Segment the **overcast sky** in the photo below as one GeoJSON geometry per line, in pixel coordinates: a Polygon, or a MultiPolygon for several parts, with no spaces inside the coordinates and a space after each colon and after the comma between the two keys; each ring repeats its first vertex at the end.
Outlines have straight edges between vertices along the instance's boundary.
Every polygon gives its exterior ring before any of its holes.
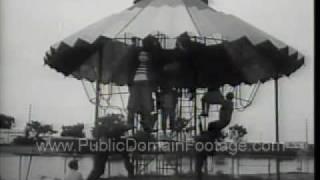
{"type": "MultiPolygon", "coordinates": [[[[80,81],[71,78],[67,78],[46,66],[44,66],[43,57],[47,49],[55,42],[104,17],[122,10],[132,5],[132,0],[27,0],[0,0],[0,20],[1,24],[0,35],[0,112],[16,118],[17,128],[22,128],[28,119],[28,106],[32,103],[32,119],[46,123],[53,124],[57,129],[63,124],[92,123],[94,116],[94,106],[88,102],[80,81]]],[[[235,15],[252,24],[286,43],[304,54],[306,58],[306,65],[288,78],[280,79],[280,140],[285,141],[305,141],[305,123],[308,119],[309,135],[309,141],[313,141],[313,130],[314,112],[313,105],[314,95],[313,89],[314,33],[313,0],[211,0],[210,5],[218,10],[235,15]]],[[[233,123],[243,124],[249,131],[248,140],[254,140],[274,141],[274,105],[273,82],[267,82],[260,89],[254,102],[246,111],[234,113],[233,123]]]]}

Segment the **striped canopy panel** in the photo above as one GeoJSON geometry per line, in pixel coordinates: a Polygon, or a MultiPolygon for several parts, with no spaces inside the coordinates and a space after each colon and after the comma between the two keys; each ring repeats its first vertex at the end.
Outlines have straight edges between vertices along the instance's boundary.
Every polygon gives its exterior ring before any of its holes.
{"type": "Polygon", "coordinates": [[[121,85],[128,84],[128,62],[132,57],[131,38],[143,39],[150,35],[160,37],[162,48],[161,55],[163,66],[175,58],[175,53],[176,38],[186,32],[198,42],[193,44],[199,49],[198,55],[191,59],[193,67],[188,69],[178,68],[182,79],[176,78],[176,83],[182,87],[195,86],[199,87],[220,86],[225,84],[238,85],[242,83],[251,84],[290,75],[304,64],[303,56],[291,47],[240,19],[232,15],[214,10],[199,0],[142,0],[131,7],[119,13],[107,17],[52,45],[45,57],[46,64],[67,76],[71,75],[78,79],[85,79],[91,81],[97,81],[97,64],[99,58],[103,59],[102,83],[108,83],[112,82],[121,85]],[[184,80],[189,74],[196,74],[196,78],[190,77],[190,83],[184,80]]]}

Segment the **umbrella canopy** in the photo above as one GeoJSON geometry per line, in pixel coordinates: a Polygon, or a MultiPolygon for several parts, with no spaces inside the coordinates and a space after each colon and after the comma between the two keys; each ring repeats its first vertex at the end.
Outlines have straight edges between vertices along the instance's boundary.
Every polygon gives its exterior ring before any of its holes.
{"type": "Polygon", "coordinates": [[[176,39],[186,32],[197,42],[190,43],[190,52],[181,57],[192,57],[187,64],[179,62],[179,74],[175,80],[181,87],[198,86],[198,87],[219,86],[225,84],[238,85],[242,83],[252,84],[258,82],[280,77],[284,75],[289,75],[300,67],[304,63],[303,56],[282,42],[238,18],[232,15],[222,13],[211,8],[199,0],[142,0],[131,7],[119,13],[105,18],[89,26],[53,45],[46,54],[45,63],[67,76],[71,75],[76,78],[92,81],[97,80],[98,59],[102,57],[102,83],[108,83],[112,82],[122,85],[128,83],[128,74],[130,67],[130,61],[135,54],[132,38],[143,39],[151,34],[160,39],[163,50],[156,52],[157,59],[164,62],[158,63],[160,69],[171,63],[172,59],[179,59],[180,55],[175,49],[176,39]]]}

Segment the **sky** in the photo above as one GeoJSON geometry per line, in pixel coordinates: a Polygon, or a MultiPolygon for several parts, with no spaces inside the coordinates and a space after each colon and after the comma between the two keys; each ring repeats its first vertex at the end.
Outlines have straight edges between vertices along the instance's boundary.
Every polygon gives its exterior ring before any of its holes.
{"type": "MultiPolygon", "coordinates": [[[[63,125],[69,125],[79,123],[91,124],[94,120],[94,106],[89,103],[80,81],[62,75],[44,65],[43,58],[45,53],[51,45],[86,26],[102,18],[125,9],[132,5],[132,0],[32,0],[25,1],[21,0],[0,0],[0,20],[1,24],[0,35],[0,112],[16,118],[16,128],[23,128],[28,119],[29,105],[32,104],[32,119],[45,123],[52,124],[58,129],[63,125]]],[[[313,14],[314,5],[312,0],[210,0],[210,6],[220,11],[235,15],[284,42],[305,55],[305,66],[288,78],[284,78],[279,81],[280,137],[280,141],[306,141],[306,120],[309,128],[308,141],[313,142],[314,114],[314,78],[314,18],[313,14]]],[[[243,112],[235,112],[232,122],[244,125],[248,130],[247,140],[252,141],[274,141],[274,87],[272,81],[262,85],[252,105],[243,112]]]]}

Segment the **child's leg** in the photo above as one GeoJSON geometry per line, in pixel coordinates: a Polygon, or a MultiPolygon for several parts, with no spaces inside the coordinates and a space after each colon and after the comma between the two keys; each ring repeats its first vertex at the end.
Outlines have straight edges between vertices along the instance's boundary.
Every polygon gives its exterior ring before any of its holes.
{"type": "Polygon", "coordinates": [[[94,160],[93,169],[90,173],[87,179],[88,180],[96,180],[100,178],[100,177],[104,172],[105,168],[105,164],[108,159],[108,154],[106,153],[98,153],[94,155],[94,160]]]}
{"type": "Polygon", "coordinates": [[[171,108],[169,111],[168,109],[169,113],[169,117],[170,129],[172,130],[176,128],[175,125],[175,121],[176,117],[175,108],[171,108]]]}
{"type": "Polygon", "coordinates": [[[140,105],[139,101],[140,91],[140,85],[136,84],[129,86],[129,96],[127,110],[128,108],[128,113],[127,122],[130,127],[130,128],[134,128],[134,125],[135,113],[139,111],[140,105]]]}
{"type": "Polygon", "coordinates": [[[204,96],[201,100],[202,104],[202,111],[201,115],[206,116],[208,115],[209,106],[210,106],[207,102],[205,97],[204,96]]]}
{"type": "Polygon", "coordinates": [[[162,109],[162,125],[161,123],[162,129],[165,133],[166,132],[167,126],[167,120],[168,114],[165,109],[162,109]]]}
{"type": "Polygon", "coordinates": [[[134,165],[130,162],[130,158],[128,153],[127,152],[123,152],[125,153],[122,153],[122,158],[123,156],[124,160],[125,167],[128,173],[128,177],[130,178],[134,177],[134,165]]]}
{"type": "Polygon", "coordinates": [[[141,124],[144,130],[145,131],[149,131],[153,129],[152,124],[152,117],[150,112],[143,112],[141,115],[141,124]]]}
{"type": "Polygon", "coordinates": [[[198,152],[196,155],[196,163],[195,167],[196,165],[195,169],[196,169],[197,180],[202,180],[203,176],[203,174],[202,170],[205,160],[206,162],[207,156],[205,152],[198,152]]]}
{"type": "Polygon", "coordinates": [[[151,113],[153,110],[153,100],[152,96],[153,88],[150,83],[146,82],[142,84],[139,90],[141,91],[140,94],[141,95],[139,99],[140,105],[141,103],[142,118],[141,122],[143,126],[144,129],[150,130],[154,127],[150,127],[153,125],[151,125],[153,120],[151,114],[151,113]]]}
{"type": "Polygon", "coordinates": [[[129,110],[127,120],[127,122],[130,128],[134,128],[134,117],[135,113],[133,111],[129,110]]]}
{"type": "Polygon", "coordinates": [[[210,122],[208,126],[208,131],[219,131],[226,127],[226,126],[230,124],[230,120],[223,118],[222,118],[218,120],[213,122],[210,122]]]}

